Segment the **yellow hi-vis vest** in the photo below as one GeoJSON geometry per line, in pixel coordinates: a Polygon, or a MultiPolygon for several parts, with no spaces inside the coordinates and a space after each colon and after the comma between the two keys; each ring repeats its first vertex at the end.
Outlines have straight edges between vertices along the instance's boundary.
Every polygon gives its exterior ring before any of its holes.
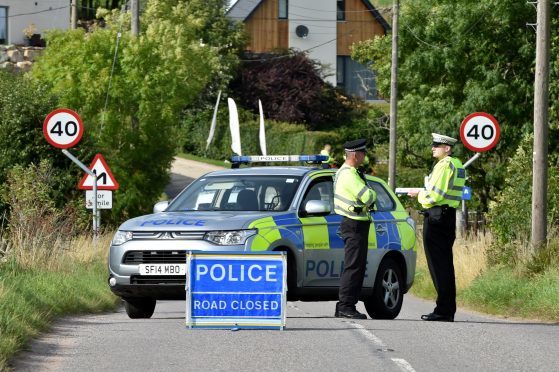
{"type": "Polygon", "coordinates": [[[334,163],[334,159],[333,158],[327,150],[324,149],[320,151],[320,155],[324,155],[328,156],[328,160],[321,162],[325,164],[330,164],[334,163]]]}
{"type": "Polygon", "coordinates": [[[376,195],[374,191],[366,185],[364,180],[358,174],[356,168],[345,164],[336,172],[334,183],[334,201],[335,213],[356,220],[369,220],[369,206],[375,201],[376,195]]]}
{"type": "Polygon", "coordinates": [[[420,191],[418,195],[418,202],[425,208],[430,208],[434,206],[447,205],[454,208],[458,207],[462,198],[462,193],[465,183],[466,175],[465,170],[460,160],[449,156],[438,161],[428,179],[425,190],[420,191]]]}

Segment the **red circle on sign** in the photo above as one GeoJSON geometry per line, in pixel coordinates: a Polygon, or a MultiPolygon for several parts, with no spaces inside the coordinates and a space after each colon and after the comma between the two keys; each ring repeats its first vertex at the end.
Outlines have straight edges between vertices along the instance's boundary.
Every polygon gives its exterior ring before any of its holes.
{"type": "MultiPolygon", "coordinates": [[[[476,112],[469,115],[462,121],[460,129],[460,133],[461,139],[464,145],[469,149],[476,152],[484,152],[489,150],[494,147],[497,143],[499,139],[500,135],[500,129],[499,125],[497,121],[492,115],[482,112],[476,112]],[[488,138],[482,145],[476,145],[476,143],[472,143],[468,138],[469,131],[465,133],[468,128],[472,130],[471,125],[469,128],[469,124],[476,119],[484,121],[490,120],[488,121],[492,123],[494,130],[492,137],[488,138]]],[[[480,130],[484,133],[485,126],[480,130]]]]}
{"type": "MultiPolygon", "coordinates": [[[[72,110],[64,108],[60,108],[55,110],[48,114],[43,123],[43,133],[48,142],[53,146],[58,148],[65,149],[75,146],[82,138],[84,130],[83,122],[78,114],[72,110]],[[69,137],[70,141],[62,141],[52,135],[53,128],[49,128],[50,124],[55,120],[62,116],[69,116],[76,121],[72,123],[76,124],[76,132],[69,136],[67,132],[69,122],[65,122],[65,131],[66,137],[69,137]]],[[[59,132],[62,132],[62,128],[59,128],[59,132]]],[[[60,137],[63,134],[59,134],[60,137]]]]}

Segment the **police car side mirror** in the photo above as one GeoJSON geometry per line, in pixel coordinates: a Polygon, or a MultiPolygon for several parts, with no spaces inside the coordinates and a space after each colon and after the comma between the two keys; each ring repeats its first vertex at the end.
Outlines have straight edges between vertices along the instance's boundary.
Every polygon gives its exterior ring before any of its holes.
{"type": "Polygon", "coordinates": [[[319,216],[326,215],[330,214],[331,210],[329,201],[315,200],[310,200],[305,204],[304,213],[307,216],[319,216]]]}
{"type": "Polygon", "coordinates": [[[167,208],[169,204],[169,201],[162,201],[155,204],[153,209],[153,213],[157,213],[164,212],[167,208]]]}

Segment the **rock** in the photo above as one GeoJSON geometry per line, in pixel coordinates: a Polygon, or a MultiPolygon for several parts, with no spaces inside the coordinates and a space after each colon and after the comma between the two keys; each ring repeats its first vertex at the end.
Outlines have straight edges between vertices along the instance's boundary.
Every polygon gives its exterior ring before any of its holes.
{"type": "Polygon", "coordinates": [[[25,51],[24,49],[24,58],[28,61],[29,61],[33,62],[36,58],[36,57],[40,55],[41,51],[39,50],[30,49],[26,49],[25,51]]]}
{"type": "Polygon", "coordinates": [[[0,63],[1,63],[5,62],[9,60],[9,58],[6,51],[0,51],[0,63]]]}
{"type": "Polygon", "coordinates": [[[21,61],[23,62],[18,62],[16,65],[18,69],[24,72],[30,71],[32,64],[32,62],[28,61],[21,61]]]}
{"type": "Polygon", "coordinates": [[[4,63],[0,63],[0,69],[4,69],[10,72],[14,70],[14,64],[13,64],[9,62],[2,62],[4,63]]]}
{"type": "Polygon", "coordinates": [[[8,50],[7,54],[9,58],[10,61],[14,63],[22,62],[23,61],[23,57],[21,52],[18,50],[8,50]]]}

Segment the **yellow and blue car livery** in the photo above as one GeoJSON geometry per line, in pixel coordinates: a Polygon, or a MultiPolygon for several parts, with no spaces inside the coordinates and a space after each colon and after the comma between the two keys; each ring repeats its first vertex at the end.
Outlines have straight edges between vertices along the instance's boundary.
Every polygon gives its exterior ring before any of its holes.
{"type": "MultiPolygon", "coordinates": [[[[302,300],[337,300],[339,278],[343,270],[344,244],[338,233],[342,217],[334,213],[333,180],[336,170],[312,166],[265,166],[215,171],[201,177],[189,185],[174,200],[156,205],[154,214],[138,217],[127,221],[121,225],[110,247],[109,260],[109,284],[114,293],[131,301],[149,297],[156,300],[184,298],[184,278],[180,267],[188,251],[286,251],[288,256],[288,298],[302,300]]],[[[375,191],[377,198],[371,217],[367,270],[361,297],[369,314],[376,318],[393,318],[399,314],[403,296],[412,285],[415,272],[416,253],[415,246],[415,224],[387,184],[379,178],[367,176],[368,185],[375,191]]]]}

